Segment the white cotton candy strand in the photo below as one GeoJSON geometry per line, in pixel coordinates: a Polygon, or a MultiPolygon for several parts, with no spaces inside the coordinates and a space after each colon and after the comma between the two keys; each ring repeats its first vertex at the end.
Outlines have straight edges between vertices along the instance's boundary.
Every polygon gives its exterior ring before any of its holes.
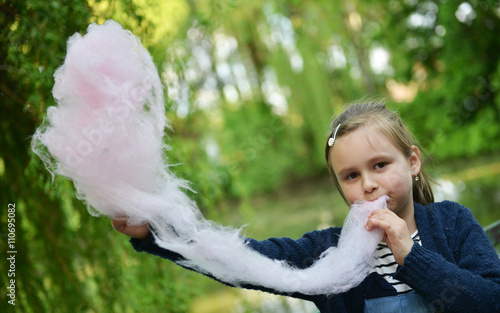
{"type": "Polygon", "coordinates": [[[53,92],[57,105],[48,109],[44,122],[33,136],[32,150],[39,155],[52,175],[61,175],[73,180],[79,198],[87,203],[90,213],[94,215],[103,214],[114,219],[127,219],[130,225],[149,223],[155,231],[155,240],[159,246],[177,252],[187,259],[180,264],[213,276],[227,283],[235,285],[251,284],[268,288],[284,293],[329,294],[344,292],[359,284],[373,267],[375,250],[383,235],[382,230],[366,231],[364,226],[371,211],[385,207],[386,197],[370,202],[354,204],[348,214],[337,247],[329,248],[311,267],[302,270],[289,266],[285,262],[272,260],[252,250],[246,243],[239,230],[220,226],[204,219],[197,206],[183,191],[189,188],[188,182],[178,178],[171,172],[164,152],[170,148],[163,141],[165,127],[169,127],[165,114],[163,88],[156,68],[151,57],[138,38],[115,22],[110,20],[101,25],[91,24],[85,35],[76,34],[69,38],[67,54],[63,65],[56,71],[53,92]]]}
{"type": "Polygon", "coordinates": [[[300,269],[290,266],[285,262],[272,260],[254,251],[247,246],[237,232],[233,232],[215,229],[205,229],[199,232],[191,234],[189,244],[163,241],[159,233],[157,243],[164,248],[176,251],[188,259],[181,264],[183,265],[214,276],[223,281],[239,285],[248,284],[262,286],[285,293],[299,293],[312,295],[323,294],[337,294],[347,291],[360,284],[373,268],[375,259],[374,253],[383,236],[383,231],[378,229],[368,232],[365,227],[369,214],[375,210],[385,208],[387,196],[384,196],[373,202],[356,202],[351,208],[346,218],[337,247],[329,247],[313,265],[305,269],[300,269]]]}

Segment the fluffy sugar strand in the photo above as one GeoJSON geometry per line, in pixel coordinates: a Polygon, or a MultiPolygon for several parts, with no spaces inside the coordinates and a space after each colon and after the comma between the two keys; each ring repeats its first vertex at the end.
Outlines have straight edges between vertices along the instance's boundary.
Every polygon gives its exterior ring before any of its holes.
{"type": "Polygon", "coordinates": [[[183,265],[214,276],[223,281],[238,285],[247,284],[263,286],[286,293],[298,292],[305,294],[334,294],[344,292],[356,286],[364,280],[374,265],[374,253],[383,236],[383,232],[379,228],[369,233],[364,227],[370,213],[377,209],[385,208],[387,198],[384,196],[374,202],[361,202],[353,205],[346,218],[337,247],[329,248],[311,267],[304,269],[294,268],[283,262],[271,260],[250,249],[237,233],[214,229],[206,229],[190,236],[191,243],[178,246],[177,243],[166,242],[161,239],[162,235],[157,234],[157,243],[164,248],[178,252],[187,258],[183,265]]]}
{"type": "Polygon", "coordinates": [[[182,265],[213,276],[220,280],[233,285],[253,284],[286,293],[299,292],[305,294],[332,294],[346,291],[359,284],[373,267],[374,252],[383,235],[379,229],[368,233],[364,227],[369,213],[376,209],[385,207],[385,197],[374,202],[354,204],[349,212],[337,247],[328,249],[312,266],[302,270],[289,266],[284,262],[272,260],[250,249],[238,230],[220,226],[204,219],[196,205],[185,193],[189,186],[188,182],[175,176],[170,170],[165,152],[170,148],[163,142],[165,128],[169,128],[164,109],[163,87],[151,57],[138,38],[114,21],[108,21],[102,25],[91,24],[85,35],[76,34],[69,38],[67,54],[63,65],[56,71],[53,92],[57,105],[48,109],[44,122],[33,136],[32,150],[39,155],[52,175],[60,175],[73,180],[78,198],[87,203],[90,213],[96,215],[102,214],[114,219],[126,219],[133,225],[149,223],[154,230],[155,240],[159,246],[177,252],[185,257],[182,265]]]}

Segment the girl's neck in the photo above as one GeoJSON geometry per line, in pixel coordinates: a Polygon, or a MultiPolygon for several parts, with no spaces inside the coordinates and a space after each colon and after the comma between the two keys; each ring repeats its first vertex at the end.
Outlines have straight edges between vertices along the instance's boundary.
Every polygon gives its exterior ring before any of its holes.
{"type": "Polygon", "coordinates": [[[414,217],[413,217],[409,220],[405,220],[406,224],[411,235],[412,234],[417,230],[416,222],[414,217]]]}
{"type": "Polygon", "coordinates": [[[409,231],[412,235],[417,229],[417,227],[415,218],[414,213],[414,209],[413,202],[411,206],[403,212],[401,212],[402,214],[398,216],[405,221],[409,231]]]}

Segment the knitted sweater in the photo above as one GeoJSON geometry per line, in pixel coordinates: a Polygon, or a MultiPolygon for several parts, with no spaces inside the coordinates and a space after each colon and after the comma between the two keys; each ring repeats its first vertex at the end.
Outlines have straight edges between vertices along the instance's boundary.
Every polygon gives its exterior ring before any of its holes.
{"type": "MultiPolygon", "coordinates": [[[[468,209],[453,202],[446,201],[427,205],[426,207],[415,203],[415,218],[423,246],[415,244],[405,259],[403,266],[399,267],[394,277],[408,285],[428,301],[440,312],[500,312],[500,260],[482,228],[475,220],[468,209]]],[[[336,227],[318,231],[312,231],[297,240],[286,238],[272,238],[262,241],[246,239],[251,248],[272,259],[283,260],[300,268],[307,268],[328,248],[337,244],[341,228],[336,227]]],[[[376,273],[372,273],[358,286],[342,294],[330,296],[322,295],[313,296],[295,293],[285,295],[313,301],[321,312],[363,312],[365,299],[374,297],[394,295],[395,289],[376,273]]],[[[136,251],[144,251],[174,261],[183,260],[182,256],[157,246],[152,236],[147,240],[130,239],[136,251]]],[[[242,286],[246,288],[256,289],[279,294],[278,292],[257,286],[242,286]]]]}

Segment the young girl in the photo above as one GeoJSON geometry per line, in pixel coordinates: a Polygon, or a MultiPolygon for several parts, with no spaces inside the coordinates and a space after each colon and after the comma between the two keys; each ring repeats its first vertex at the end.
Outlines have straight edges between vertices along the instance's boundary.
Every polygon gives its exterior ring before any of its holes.
{"type": "MultiPolygon", "coordinates": [[[[313,301],[321,312],[477,312],[500,312],[500,260],[487,237],[468,209],[449,201],[435,203],[429,178],[422,167],[421,155],[411,134],[398,115],[388,109],[382,103],[363,103],[351,105],[333,121],[330,135],[325,147],[326,161],[336,187],[349,205],[359,200],[373,201],[384,195],[388,195],[387,209],[377,210],[370,215],[365,228],[370,231],[376,227],[384,229],[385,235],[377,250],[377,265],[361,284],[344,293],[331,296],[324,295],[314,296],[295,293],[286,295],[313,301]]],[[[318,231],[313,231],[296,240],[285,238],[272,238],[264,241],[246,240],[251,248],[272,259],[283,260],[299,268],[305,268],[314,263],[327,248],[337,245],[341,228],[336,227],[318,231]]],[[[131,241],[136,251],[144,251],[174,261],[184,260],[181,255],[161,248],[156,245],[147,225],[137,226],[128,226],[126,221],[112,220],[113,228],[132,237],[131,241]]],[[[254,289],[277,292],[257,286],[243,286],[254,289]]]]}

